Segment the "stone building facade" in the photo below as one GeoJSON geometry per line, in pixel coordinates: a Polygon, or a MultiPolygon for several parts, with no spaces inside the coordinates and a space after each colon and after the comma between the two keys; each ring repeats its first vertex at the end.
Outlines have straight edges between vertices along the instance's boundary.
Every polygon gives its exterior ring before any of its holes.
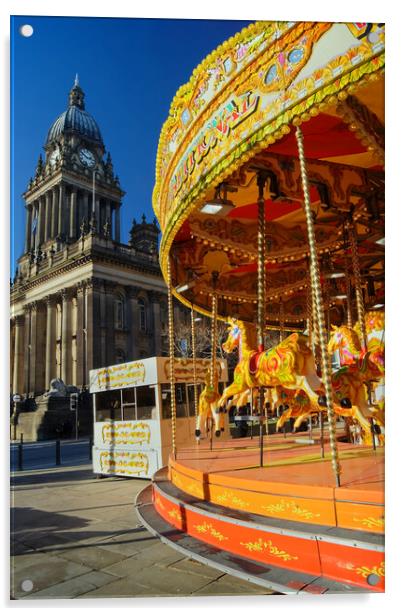
{"type": "Polygon", "coordinates": [[[167,317],[167,290],[158,265],[158,230],[156,222],[133,222],[128,245],[120,242],[120,210],[124,193],[114,172],[110,154],[106,152],[99,128],[92,116],[85,111],[84,95],[77,78],[70,93],[67,110],[58,117],[49,130],[45,146],[45,157],[40,156],[34,177],[30,181],[24,196],[26,213],[25,250],[19,260],[11,290],[11,394],[19,394],[22,400],[18,407],[19,413],[35,411],[40,407],[53,379],[61,379],[65,385],[76,387],[80,393],[89,389],[89,371],[94,368],[144,357],[168,354],[167,317]]]}

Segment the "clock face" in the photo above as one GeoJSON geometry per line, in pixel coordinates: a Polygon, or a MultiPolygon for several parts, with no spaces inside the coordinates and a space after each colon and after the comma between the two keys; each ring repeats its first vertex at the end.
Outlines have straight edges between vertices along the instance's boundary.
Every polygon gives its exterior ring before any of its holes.
{"type": "Polygon", "coordinates": [[[60,154],[59,148],[58,147],[54,149],[49,158],[49,161],[52,166],[54,166],[55,165],[58,158],[59,158],[60,154]]]}
{"type": "Polygon", "coordinates": [[[79,158],[82,164],[87,167],[91,168],[94,167],[95,163],[95,158],[92,152],[86,148],[82,148],[79,153],[79,158]]]}

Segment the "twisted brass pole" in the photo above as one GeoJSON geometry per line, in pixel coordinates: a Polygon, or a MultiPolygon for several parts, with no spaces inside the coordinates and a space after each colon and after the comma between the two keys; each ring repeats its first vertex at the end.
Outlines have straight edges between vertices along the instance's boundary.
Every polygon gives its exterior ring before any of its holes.
{"type": "Polygon", "coordinates": [[[321,352],[322,374],[323,382],[326,394],[330,446],[332,466],[338,488],[340,485],[340,479],[341,467],[340,467],[336,437],[335,417],[334,413],[330,363],[327,347],[327,334],[325,330],[324,316],[322,294],[318,259],[314,229],[314,224],[310,201],[309,182],[306,167],[306,162],[303,143],[303,135],[300,127],[296,127],[296,138],[298,147],[300,167],[303,191],[304,195],[304,205],[310,254],[310,259],[311,277],[313,296],[315,300],[317,322],[316,322],[321,352]]]}
{"type": "Polygon", "coordinates": [[[258,254],[257,271],[258,275],[257,298],[257,340],[260,351],[264,349],[265,310],[265,256],[266,252],[265,235],[265,210],[264,189],[266,178],[263,173],[258,173],[257,182],[259,190],[258,199],[258,244],[257,242],[258,254]]]}
{"type": "Polygon", "coordinates": [[[360,326],[361,338],[361,342],[365,350],[367,350],[367,336],[365,320],[365,312],[362,288],[362,281],[359,262],[358,251],[355,228],[354,223],[348,222],[347,226],[351,252],[352,263],[355,285],[355,291],[357,311],[357,315],[360,326]]]}
{"type": "Polygon", "coordinates": [[[314,330],[315,324],[314,314],[315,310],[313,297],[311,281],[309,281],[307,288],[307,302],[306,306],[307,312],[308,334],[309,340],[309,345],[312,351],[314,358],[315,356],[315,334],[314,330]]]}
{"type": "Polygon", "coordinates": [[[281,343],[283,341],[284,333],[284,307],[282,298],[280,296],[279,315],[280,339],[279,337],[281,343]]]}
{"type": "MultiPolygon", "coordinates": [[[[355,224],[349,220],[347,226],[348,230],[348,234],[351,250],[352,263],[355,285],[355,290],[357,310],[357,315],[361,333],[360,338],[364,351],[366,352],[368,348],[365,315],[365,311],[362,288],[362,281],[359,260],[355,224]]],[[[372,438],[372,445],[374,452],[376,449],[374,426],[373,418],[370,417],[371,432],[372,438]]],[[[372,404],[372,392],[371,383],[368,381],[366,385],[369,406],[372,404]]]]}
{"type": "Polygon", "coordinates": [[[211,346],[210,379],[209,384],[211,389],[213,389],[216,370],[216,360],[217,326],[217,296],[214,290],[212,297],[212,312],[211,335],[211,346]]]}
{"type": "Polygon", "coordinates": [[[353,328],[352,310],[351,305],[351,284],[349,268],[349,263],[348,258],[349,257],[345,256],[345,269],[346,289],[346,293],[347,297],[346,302],[347,324],[348,328],[353,328]]]}
{"type": "Polygon", "coordinates": [[[194,392],[194,400],[195,416],[195,420],[197,420],[198,414],[198,400],[197,379],[197,375],[196,352],[196,346],[195,325],[195,321],[193,305],[191,307],[191,324],[192,346],[193,368],[194,392]]]}
{"type": "Polygon", "coordinates": [[[168,318],[169,340],[170,377],[170,386],[171,392],[170,396],[171,404],[171,419],[172,441],[172,450],[174,458],[176,457],[176,412],[175,377],[175,363],[174,340],[174,326],[173,305],[173,301],[171,277],[171,265],[170,258],[169,256],[167,267],[168,306],[168,318]]]}

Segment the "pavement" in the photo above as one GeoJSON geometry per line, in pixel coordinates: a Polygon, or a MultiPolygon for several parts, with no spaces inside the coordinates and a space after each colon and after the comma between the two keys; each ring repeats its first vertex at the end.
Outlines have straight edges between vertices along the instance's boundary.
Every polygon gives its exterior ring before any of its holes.
{"type": "Polygon", "coordinates": [[[10,598],[19,600],[83,598],[119,598],[175,596],[258,595],[275,594],[265,589],[213,569],[186,557],[162,543],[143,527],[136,515],[134,505],[136,494],[149,484],[148,480],[115,477],[99,478],[93,474],[91,464],[13,473],[11,479],[11,577],[10,598]]]}

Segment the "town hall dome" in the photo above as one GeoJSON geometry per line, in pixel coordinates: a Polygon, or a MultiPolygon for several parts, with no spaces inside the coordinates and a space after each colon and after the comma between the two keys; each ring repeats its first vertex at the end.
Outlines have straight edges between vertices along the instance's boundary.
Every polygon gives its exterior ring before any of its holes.
{"type": "Polygon", "coordinates": [[[68,109],[57,118],[49,129],[46,141],[46,145],[57,140],[63,135],[67,133],[75,133],[94,142],[103,143],[102,137],[98,125],[93,117],[85,110],[84,99],[84,93],[79,84],[77,75],[74,85],[69,94],[69,104],[68,109]]]}

